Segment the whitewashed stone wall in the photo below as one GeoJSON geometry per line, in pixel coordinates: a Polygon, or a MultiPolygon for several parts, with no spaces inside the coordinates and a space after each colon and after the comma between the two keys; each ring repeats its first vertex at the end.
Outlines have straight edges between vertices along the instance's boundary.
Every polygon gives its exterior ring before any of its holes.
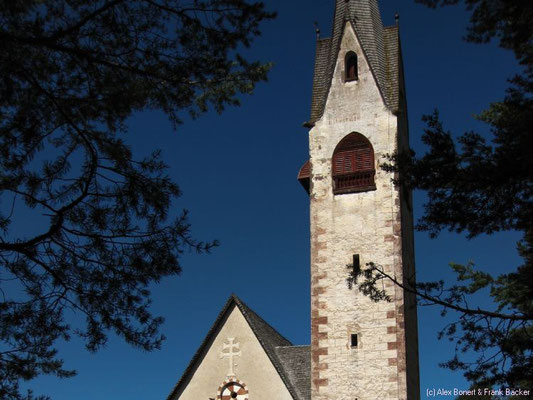
{"type": "Polygon", "coordinates": [[[382,265],[386,271],[401,278],[403,273],[400,193],[391,181],[392,176],[378,168],[385,154],[394,153],[397,145],[398,119],[386,107],[352,27],[347,22],[330,91],[323,116],[310,131],[311,192],[312,360],[312,400],[407,400],[406,354],[403,292],[389,283],[385,285],[394,299],[392,303],[374,303],[355,290],[348,290],[346,282],[348,272],[346,265],[352,262],[352,254],[359,254],[362,268],[370,260],[382,265]],[[359,132],[368,138],[374,148],[376,164],[376,191],[338,195],[332,193],[331,160],[335,147],[350,132],[359,132]],[[343,82],[344,57],[347,51],[357,52],[359,63],[359,79],[354,82],[343,82]],[[358,335],[358,348],[350,348],[351,333],[358,335]]]}

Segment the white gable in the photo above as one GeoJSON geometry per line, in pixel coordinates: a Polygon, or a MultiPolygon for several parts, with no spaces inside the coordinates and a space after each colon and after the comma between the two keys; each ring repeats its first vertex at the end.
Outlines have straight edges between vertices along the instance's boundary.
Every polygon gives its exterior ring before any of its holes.
{"type": "Polygon", "coordinates": [[[228,380],[228,376],[230,372],[230,351],[241,355],[233,355],[233,371],[236,378],[246,385],[249,400],[293,400],[289,392],[239,308],[233,305],[226,315],[225,319],[221,322],[220,327],[206,347],[189,377],[171,399],[176,400],[208,400],[217,398],[217,391],[224,381],[228,380]],[[224,351],[225,356],[221,357],[224,351]],[[228,346],[233,343],[233,347],[228,346]]]}

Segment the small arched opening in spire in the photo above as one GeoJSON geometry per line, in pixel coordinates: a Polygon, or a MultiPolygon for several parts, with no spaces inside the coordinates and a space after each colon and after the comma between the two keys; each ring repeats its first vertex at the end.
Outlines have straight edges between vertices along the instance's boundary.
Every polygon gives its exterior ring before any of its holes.
{"type": "Polygon", "coordinates": [[[333,193],[338,194],[351,193],[375,190],[375,167],[373,147],[368,139],[360,133],[353,132],[342,139],[334,150],[332,162],[333,193]]]}
{"type": "Polygon", "coordinates": [[[358,79],[358,60],[357,55],[355,52],[351,51],[346,54],[345,59],[345,80],[346,82],[359,80],[358,79]]]}

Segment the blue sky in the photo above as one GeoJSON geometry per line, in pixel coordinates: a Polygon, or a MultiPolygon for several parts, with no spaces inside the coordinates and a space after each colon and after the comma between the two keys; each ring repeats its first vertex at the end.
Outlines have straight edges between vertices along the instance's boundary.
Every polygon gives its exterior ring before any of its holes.
{"type": "MultiPolygon", "coordinates": [[[[310,343],[309,242],[309,203],[307,195],[296,180],[298,170],[307,158],[307,131],[301,124],[309,118],[315,39],[313,22],[318,21],[323,36],[329,36],[334,0],[265,0],[269,9],[278,11],[278,18],[262,26],[263,34],[249,51],[250,57],[275,62],[268,83],[260,84],[252,96],[245,96],[241,107],[228,109],[221,115],[211,112],[194,121],[188,120],[174,132],[163,114],[148,112],[132,116],[126,139],[139,157],[160,148],[174,178],[184,193],[174,206],[174,214],[188,208],[195,237],[203,240],[218,239],[222,245],[209,255],[184,254],[182,275],[153,287],[153,311],[167,319],[162,332],[168,337],[161,351],[145,353],[128,346],[113,336],[105,349],[96,354],[88,354],[77,339],[60,346],[67,368],[78,369],[78,377],[60,381],[51,377],[39,378],[29,385],[38,393],[47,394],[58,400],[117,400],[164,399],[178,379],[229,295],[233,292],[295,344],[310,343]]],[[[474,45],[461,41],[468,17],[460,7],[431,10],[407,0],[380,0],[384,24],[394,24],[394,13],[399,12],[406,79],[412,147],[420,154],[424,149],[420,141],[422,130],[421,116],[439,108],[446,127],[457,133],[472,129],[487,130],[472,118],[488,104],[501,98],[507,85],[506,79],[517,67],[511,54],[492,45],[474,45]]],[[[472,261],[492,272],[505,272],[519,263],[515,248],[517,233],[505,233],[469,241],[462,236],[445,233],[433,240],[418,232],[415,239],[418,275],[419,280],[451,279],[447,263],[472,261]]],[[[462,376],[437,367],[439,363],[452,356],[453,347],[435,337],[444,324],[437,308],[420,308],[419,313],[421,383],[422,399],[427,388],[437,387],[467,389],[462,376]]],[[[415,217],[422,214],[423,194],[415,193],[415,217]]]]}

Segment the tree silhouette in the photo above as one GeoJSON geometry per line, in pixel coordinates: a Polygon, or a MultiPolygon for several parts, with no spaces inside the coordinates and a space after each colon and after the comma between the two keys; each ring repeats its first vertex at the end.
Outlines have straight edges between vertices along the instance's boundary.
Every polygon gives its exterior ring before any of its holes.
{"type": "Polygon", "coordinates": [[[377,283],[384,279],[388,279],[416,294],[420,304],[441,306],[444,314],[452,310],[458,313],[457,319],[440,331],[440,337],[446,337],[456,344],[456,354],[442,365],[453,370],[462,370],[474,388],[513,387],[532,391],[533,387],[533,230],[533,136],[531,132],[533,122],[533,26],[530,22],[533,17],[533,3],[500,0],[415,0],[432,7],[463,3],[472,14],[465,39],[475,43],[484,43],[493,39],[498,40],[501,47],[512,51],[521,67],[521,72],[510,79],[510,86],[503,100],[493,103],[476,118],[489,125],[492,137],[488,140],[477,132],[466,132],[454,141],[452,134],[445,129],[438,112],[424,117],[426,126],[422,139],[429,149],[420,158],[413,153],[392,155],[383,168],[391,172],[399,172],[401,178],[396,183],[410,189],[425,191],[428,195],[423,214],[416,227],[435,237],[444,229],[459,233],[466,233],[469,238],[509,230],[521,231],[524,236],[518,244],[518,252],[525,261],[512,272],[495,276],[475,268],[474,264],[451,266],[457,275],[458,283],[448,288],[443,282],[416,283],[412,281],[400,282],[382,270],[378,260],[359,272],[352,270],[347,282],[376,301],[391,300],[377,283]],[[494,309],[482,309],[476,306],[472,294],[487,292],[494,304],[494,309]]]}
{"type": "Polygon", "coordinates": [[[136,112],[149,109],[162,110],[177,127],[184,112],[196,117],[211,108],[221,113],[226,105],[238,105],[238,94],[251,93],[256,83],[266,79],[270,65],[248,60],[238,53],[259,34],[259,23],[274,17],[261,3],[244,0],[36,0],[0,1],[0,202],[0,399],[32,399],[32,394],[20,393],[19,382],[45,373],[67,378],[75,373],[65,370],[54,346],[58,339],[69,339],[72,334],[85,338],[87,349],[94,352],[104,345],[111,330],[134,346],[149,350],[159,347],[163,338],[158,331],[162,318],[150,314],[150,284],[180,272],[180,255],[186,248],[208,252],[217,242],[204,243],[193,239],[185,210],[175,221],[168,218],[171,201],[181,194],[179,188],[169,177],[157,151],[147,158],[137,160],[124,140],[127,118],[136,112]],[[30,210],[45,227],[42,231],[17,226],[17,216],[30,210]],[[66,319],[71,310],[85,317],[85,326],[71,326],[66,319]]]}

